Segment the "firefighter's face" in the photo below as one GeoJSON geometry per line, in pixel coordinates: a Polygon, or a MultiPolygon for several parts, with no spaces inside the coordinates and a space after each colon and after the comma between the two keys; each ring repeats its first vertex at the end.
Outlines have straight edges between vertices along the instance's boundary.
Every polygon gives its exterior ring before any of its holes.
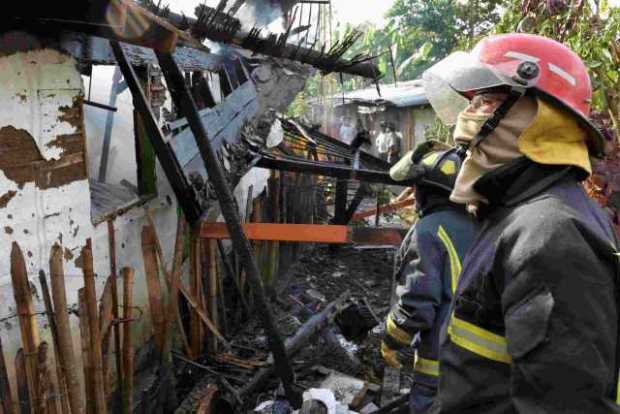
{"type": "Polygon", "coordinates": [[[474,95],[464,112],[472,114],[481,115],[490,115],[505,101],[507,97],[507,93],[495,92],[485,92],[474,95]]]}

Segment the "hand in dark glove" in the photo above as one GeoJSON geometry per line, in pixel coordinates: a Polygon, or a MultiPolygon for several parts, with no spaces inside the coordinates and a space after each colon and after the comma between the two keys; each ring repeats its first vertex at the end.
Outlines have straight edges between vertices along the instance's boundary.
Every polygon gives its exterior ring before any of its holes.
{"type": "Polygon", "coordinates": [[[386,319],[384,336],[381,345],[381,353],[383,358],[387,365],[393,368],[401,368],[405,365],[411,365],[413,360],[409,361],[410,357],[410,348],[413,337],[397,325],[393,318],[392,312],[390,313],[386,319]]]}

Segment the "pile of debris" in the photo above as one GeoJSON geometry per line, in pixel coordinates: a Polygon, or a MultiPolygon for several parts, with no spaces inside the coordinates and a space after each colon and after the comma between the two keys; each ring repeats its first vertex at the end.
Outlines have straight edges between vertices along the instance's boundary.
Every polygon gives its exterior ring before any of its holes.
{"type": "MultiPolygon", "coordinates": [[[[313,400],[321,400],[326,413],[369,413],[399,396],[382,394],[383,364],[379,350],[383,319],[389,308],[392,285],[393,248],[367,249],[351,247],[335,249],[318,245],[307,251],[289,271],[290,278],[273,300],[276,324],[286,339],[286,347],[295,371],[295,386],[303,395],[304,403],[301,413],[309,406],[318,404],[313,400]]],[[[188,393],[176,413],[196,412],[201,405],[213,407],[217,400],[221,411],[203,411],[223,414],[228,412],[293,413],[293,405],[287,398],[276,375],[269,352],[267,335],[256,319],[250,319],[239,327],[230,341],[230,349],[216,354],[205,354],[195,363],[175,353],[179,387],[188,393]]]]}

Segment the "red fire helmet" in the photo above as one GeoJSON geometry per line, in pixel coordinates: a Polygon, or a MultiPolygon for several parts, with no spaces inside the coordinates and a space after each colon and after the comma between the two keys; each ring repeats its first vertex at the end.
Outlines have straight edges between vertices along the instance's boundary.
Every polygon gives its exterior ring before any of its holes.
{"type": "Polygon", "coordinates": [[[601,133],[589,120],[592,95],[591,81],[585,65],[578,55],[562,44],[554,40],[541,36],[529,34],[514,33],[486,37],[479,42],[470,53],[455,52],[436,64],[424,73],[423,78],[428,99],[442,120],[448,124],[453,124],[459,112],[465,108],[474,92],[486,89],[504,86],[515,88],[526,88],[528,92],[566,110],[576,117],[579,123],[588,133],[590,149],[596,155],[601,154],[604,143],[601,133]]]}

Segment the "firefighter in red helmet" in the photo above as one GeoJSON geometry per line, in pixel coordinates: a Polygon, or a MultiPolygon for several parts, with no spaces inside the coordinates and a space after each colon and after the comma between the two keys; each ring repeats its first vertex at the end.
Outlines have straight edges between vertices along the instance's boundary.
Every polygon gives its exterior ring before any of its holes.
{"type": "Polygon", "coordinates": [[[481,230],[466,257],[447,321],[441,333],[439,394],[433,413],[620,413],[618,386],[619,357],[618,334],[618,280],[620,273],[617,237],[605,213],[587,197],[580,183],[591,173],[590,156],[602,154],[603,137],[589,121],[592,90],[586,67],[574,52],[554,40],[531,34],[511,34],[486,37],[469,53],[457,52],[438,63],[423,74],[427,96],[440,117],[446,122],[455,124],[454,141],[470,146],[450,199],[463,205],[481,221],[481,230]]]}

